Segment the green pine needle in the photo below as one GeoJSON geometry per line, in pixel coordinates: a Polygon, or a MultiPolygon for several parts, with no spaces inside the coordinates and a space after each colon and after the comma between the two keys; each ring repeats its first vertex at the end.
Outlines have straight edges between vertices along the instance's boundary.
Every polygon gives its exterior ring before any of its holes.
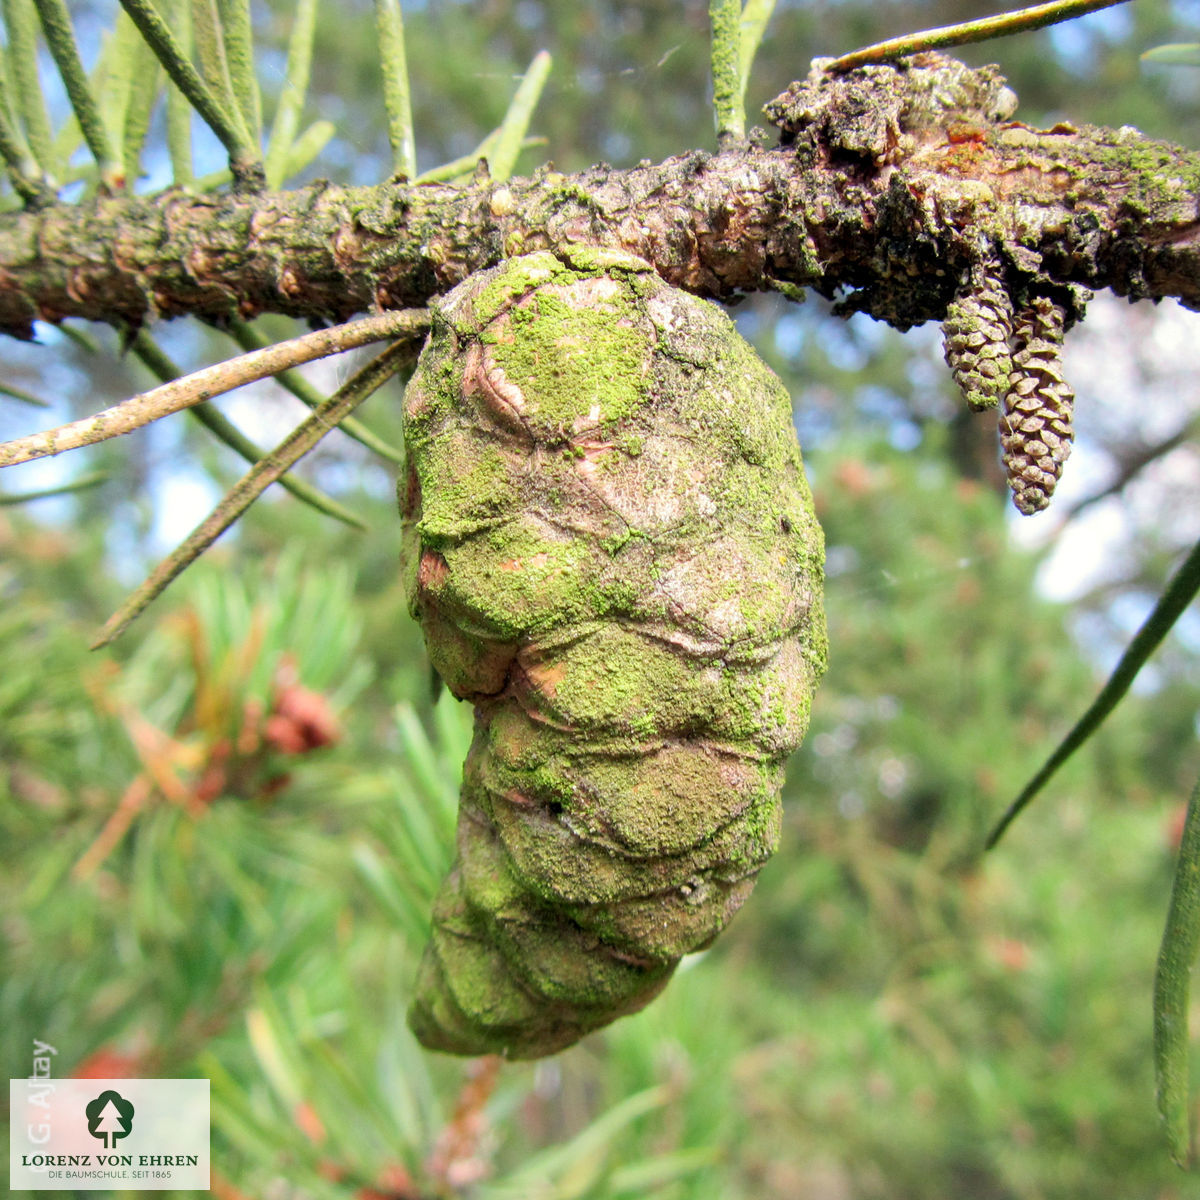
{"type": "Polygon", "coordinates": [[[44,498],[60,496],[90,489],[108,481],[109,475],[105,472],[93,472],[79,477],[67,483],[18,494],[0,494],[0,507],[13,506],[44,498]]]}
{"type": "Polygon", "coordinates": [[[2,9],[7,40],[8,62],[13,90],[13,104],[24,127],[24,135],[34,158],[47,175],[53,176],[58,173],[59,167],[37,66],[37,39],[38,19],[32,0],[3,0],[2,9]]]}
{"type": "Polygon", "coordinates": [[[739,52],[739,93],[743,101],[754,60],[768,24],[775,8],[776,0],[746,0],[740,23],[739,52]]]}
{"type": "MultiPolygon", "coordinates": [[[[186,95],[172,78],[167,87],[166,141],[172,168],[173,183],[178,187],[188,187],[194,182],[194,170],[191,129],[193,108],[186,95]]],[[[169,0],[168,8],[180,52],[186,57],[191,51],[191,0],[169,0]]]]}
{"type": "MultiPolygon", "coordinates": [[[[342,432],[391,463],[402,464],[405,460],[403,449],[378,436],[354,417],[347,417],[339,426],[342,432]]],[[[277,382],[308,407],[314,409],[323,403],[326,397],[298,370],[284,370],[274,377],[277,382]]],[[[248,323],[234,318],[228,325],[227,332],[244,351],[262,350],[274,341],[248,323]]]]}
{"type": "Polygon", "coordinates": [[[95,94],[110,144],[115,147],[123,145],[124,132],[134,78],[138,68],[138,52],[145,44],[133,23],[124,12],[117,12],[112,32],[108,35],[100,61],[90,80],[90,88],[95,94]]]}
{"type": "Polygon", "coordinates": [[[250,140],[257,144],[261,137],[262,125],[261,98],[254,66],[252,29],[249,0],[218,0],[225,61],[227,66],[232,95],[250,140]]]}
{"type": "Polygon", "coordinates": [[[414,357],[416,340],[428,324],[424,312],[413,313],[414,334],[409,338],[399,338],[350,378],[270,453],[264,457],[229,491],[213,511],[150,574],[107,621],[92,644],[94,650],[112,643],[159,594],[244,514],[251,504],[352,411],[414,357]]]}
{"type": "Polygon", "coordinates": [[[1173,884],[1168,915],[1157,962],[1153,1000],[1154,1058],[1158,1110],[1164,1123],[1170,1154],[1181,1167],[1190,1161],[1189,1074],[1189,1012],[1190,977],[1200,943],[1200,782],[1196,783],[1188,805],[1173,884]]]}
{"type": "Polygon", "coordinates": [[[1200,66],[1200,43],[1173,43],[1156,46],[1140,55],[1140,61],[1145,62],[1171,65],[1200,66]]]}
{"type": "Polygon", "coordinates": [[[1124,696],[1146,662],[1169,632],[1200,589],[1200,542],[1198,542],[1170,581],[1151,613],[1138,631],[1095,700],[1010,806],[988,837],[985,848],[993,849],[1014,820],[1037,795],[1055,773],[1095,732],[1124,696]]]}
{"type": "MultiPolygon", "coordinates": [[[[239,430],[208,400],[188,408],[189,414],[219,440],[248,462],[256,463],[264,457],[265,452],[239,430]]],[[[366,523],[346,507],[302,479],[285,474],[278,481],[281,487],[316,510],[359,530],[367,529],[366,523]]],[[[185,374],[161,348],[145,329],[138,331],[132,345],[135,354],[160,382],[169,382],[185,374]]]]}
{"type": "Polygon", "coordinates": [[[552,57],[544,49],[535,55],[523,77],[496,134],[494,149],[489,162],[490,175],[493,180],[504,181],[510,177],[514,169],[531,120],[541,96],[552,65],[552,57]]]}
{"type": "Polygon", "coordinates": [[[0,382],[0,395],[6,396],[34,407],[45,408],[52,407],[48,402],[25,390],[7,383],[0,382]]]}
{"type": "Polygon", "coordinates": [[[745,135],[744,89],[740,66],[742,53],[741,36],[742,0],[710,0],[709,9],[711,28],[711,63],[714,106],[718,141],[729,139],[741,140],[745,135]]]}
{"type": "Polygon", "coordinates": [[[286,177],[289,157],[296,139],[308,89],[316,26],[317,0],[298,0],[293,18],[285,74],[271,131],[266,159],[267,186],[278,189],[286,177]]]}
{"type": "Polygon", "coordinates": [[[35,0],[46,41],[57,66],[84,138],[99,170],[102,181],[109,187],[121,187],[124,181],[123,172],[117,161],[103,118],[80,58],[65,0],[35,0]]]}
{"type": "MultiPolygon", "coordinates": [[[[260,151],[250,139],[236,105],[231,105],[223,93],[214,92],[199,75],[172,31],[149,0],[120,0],[121,5],[133,20],[174,83],[219,139],[229,155],[231,168],[235,179],[247,187],[256,187],[265,182],[260,151]]],[[[37,0],[38,4],[61,3],[61,0],[37,0]]],[[[194,29],[193,34],[198,37],[200,30],[194,29]]]]}
{"type": "Polygon", "coordinates": [[[130,90],[124,125],[120,132],[123,159],[127,179],[131,188],[141,174],[141,155],[148,134],[153,113],[162,89],[162,73],[161,66],[150,48],[139,36],[135,64],[135,72],[130,90]]]}
{"type": "Polygon", "coordinates": [[[840,57],[825,64],[827,71],[846,71],[869,64],[889,61],[922,52],[981,42],[1037,29],[1076,18],[1130,0],[1053,0],[1046,3],[990,17],[922,31],[887,40],[840,57]]]}
{"type": "MultiPolygon", "coordinates": [[[[440,165],[420,174],[414,182],[421,183],[447,182],[460,183],[468,181],[474,173],[481,158],[491,162],[499,131],[494,129],[473,151],[468,154],[440,165]]],[[[547,138],[539,136],[524,138],[521,150],[547,145],[547,138]]]]}
{"type": "Polygon", "coordinates": [[[375,11],[383,84],[384,97],[388,120],[389,139],[393,154],[394,172],[410,180],[416,177],[416,152],[411,107],[409,76],[402,13],[399,0],[375,0],[375,11]]]}

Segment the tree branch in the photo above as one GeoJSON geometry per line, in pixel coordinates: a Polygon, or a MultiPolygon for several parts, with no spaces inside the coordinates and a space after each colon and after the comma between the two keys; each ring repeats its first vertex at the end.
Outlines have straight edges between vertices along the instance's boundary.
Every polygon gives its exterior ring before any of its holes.
{"type": "Polygon", "coordinates": [[[845,304],[903,328],[942,316],[963,271],[975,260],[982,240],[992,244],[1012,288],[1062,289],[1070,310],[1070,287],[1109,288],[1130,298],[1175,296],[1200,309],[1200,156],[1134,131],[1059,125],[1045,132],[1009,121],[1015,99],[993,67],[974,72],[941,55],[925,54],[896,66],[873,66],[831,76],[818,69],[767,107],[782,132],[780,147],[741,147],[713,155],[697,152],[620,171],[601,165],[570,177],[548,169],[505,183],[481,180],[463,189],[442,184],[341,187],[322,182],[290,192],[201,196],[174,190],[153,197],[119,196],[0,217],[0,331],[30,338],[34,321],[76,317],[134,325],[183,313],[213,319],[272,312],[339,322],[360,311],[417,306],[505,256],[576,242],[618,247],[645,258],[671,284],[717,299],[785,284],[851,294],[845,304]]]}

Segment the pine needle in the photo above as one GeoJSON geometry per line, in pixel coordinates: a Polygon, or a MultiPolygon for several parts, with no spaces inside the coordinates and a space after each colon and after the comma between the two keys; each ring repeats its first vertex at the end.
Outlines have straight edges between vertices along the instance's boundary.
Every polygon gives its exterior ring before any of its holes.
{"type": "MultiPolygon", "coordinates": [[[[238,110],[230,108],[211,91],[194,67],[170,29],[149,0],[120,0],[121,5],[133,20],[176,86],[219,139],[229,155],[231,169],[236,180],[245,187],[258,187],[265,181],[261,156],[257,147],[249,140],[238,110]]],[[[57,0],[38,0],[38,3],[53,3],[57,0]]]]}
{"type": "Polygon", "coordinates": [[[825,64],[827,72],[842,72],[873,63],[885,62],[920,52],[979,42],[1033,30],[1076,18],[1129,0],[1054,0],[1047,3],[986,18],[927,30],[887,40],[842,56],[825,64]]]}
{"type": "MultiPolygon", "coordinates": [[[[193,108],[186,95],[172,77],[167,87],[166,141],[172,168],[173,183],[179,187],[189,187],[194,181],[194,170],[191,129],[193,108]]],[[[186,57],[191,51],[191,0],[166,0],[176,34],[179,52],[186,57]]]]}
{"type": "Polygon", "coordinates": [[[60,496],[90,489],[107,481],[109,477],[108,472],[94,472],[79,477],[67,483],[18,494],[0,494],[0,507],[18,505],[43,498],[60,496]]]}
{"type": "MultiPolygon", "coordinates": [[[[205,401],[188,409],[189,413],[214,436],[248,462],[258,462],[265,453],[238,429],[211,402],[205,401]]],[[[301,479],[286,474],[279,479],[279,484],[298,499],[322,513],[333,517],[356,529],[366,530],[366,523],[343,505],[301,479]]],[[[149,333],[141,329],[132,343],[133,352],[161,381],[168,382],[185,374],[163,351],[149,333]]]]}
{"type": "Polygon", "coordinates": [[[53,148],[53,139],[38,71],[37,36],[38,19],[32,0],[3,0],[2,7],[16,114],[24,125],[24,133],[33,157],[48,176],[56,175],[59,167],[53,148]]]}
{"type": "Polygon", "coordinates": [[[502,122],[497,131],[494,151],[489,163],[491,179],[498,181],[508,180],[514,169],[532,117],[539,101],[552,65],[551,55],[543,50],[535,55],[521,81],[502,122]]]}
{"type": "Polygon", "coordinates": [[[744,102],[745,93],[755,57],[760,45],[768,23],[775,9],[776,0],[746,0],[740,22],[739,53],[739,94],[744,102]]]}
{"type": "Polygon", "coordinates": [[[1189,1013],[1190,976],[1200,945],[1200,781],[1190,796],[1183,830],[1166,925],[1157,961],[1153,999],[1154,1055],[1157,1106],[1165,1126],[1170,1153],[1179,1166],[1187,1166],[1190,1158],[1189,1013]]]}
{"type": "Polygon", "coordinates": [[[260,140],[262,127],[261,100],[254,66],[252,27],[249,0],[218,0],[225,56],[233,97],[251,140],[256,143],[260,140]]]}
{"type": "Polygon", "coordinates": [[[416,343],[416,337],[400,338],[354,375],[270,454],[254,466],[226,495],[209,516],[165,559],[108,620],[91,646],[94,650],[114,641],[152,601],[234,523],[267,488],[309,451],[350,412],[375,391],[412,358],[416,343]]]}
{"type": "Polygon", "coordinates": [[[1200,589],[1200,542],[1198,542],[1168,584],[1151,613],[1138,631],[1093,703],[1009,807],[987,839],[986,850],[994,847],[1014,820],[1037,795],[1053,775],[1091,736],[1121,700],[1146,662],[1169,632],[1200,589]]]}
{"type": "Polygon", "coordinates": [[[402,337],[427,324],[423,309],[390,312],[305,334],[237,357],[194,372],[133,397],[89,417],[48,430],[0,444],[0,468],[53,455],[127,434],[152,422],[216,396],[300,364],[393,337],[402,337]]]}
{"type": "Polygon", "coordinates": [[[0,395],[6,396],[31,406],[42,408],[48,408],[52,406],[48,402],[25,390],[7,383],[0,382],[0,395]]]}
{"type": "Polygon", "coordinates": [[[412,118],[409,76],[402,13],[399,0],[375,0],[375,12],[385,103],[388,119],[389,139],[393,154],[394,172],[410,180],[416,177],[416,152],[412,118]]]}
{"type": "Polygon", "coordinates": [[[267,186],[277,189],[284,180],[291,150],[296,138],[308,88],[316,26],[317,0],[298,0],[293,17],[285,74],[271,131],[266,159],[267,186]]]}
{"type": "Polygon", "coordinates": [[[740,140],[745,136],[745,118],[740,64],[741,58],[741,41],[740,26],[742,11],[741,0],[710,0],[709,11],[711,26],[711,65],[717,137],[719,142],[727,139],[740,140]]]}
{"type": "MultiPolygon", "coordinates": [[[[406,461],[403,450],[380,437],[355,418],[351,417],[345,419],[340,426],[341,431],[367,448],[389,461],[400,464],[406,461]]],[[[325,399],[320,390],[296,370],[285,370],[275,375],[275,381],[310,408],[316,409],[325,399]]],[[[246,352],[261,349],[272,344],[271,340],[250,324],[239,319],[229,322],[228,333],[246,352]]]]}
{"type": "MultiPolygon", "coordinates": [[[[421,183],[446,182],[457,182],[472,175],[478,166],[480,159],[491,160],[499,131],[495,129],[481,141],[475,150],[466,155],[439,165],[420,174],[414,182],[421,183]]],[[[548,144],[544,136],[524,137],[521,148],[522,150],[548,144]]]]}
{"type": "Polygon", "coordinates": [[[96,162],[102,181],[111,188],[123,186],[124,176],[115,154],[81,60],[64,0],[35,0],[47,44],[56,64],[88,148],[96,162]]]}

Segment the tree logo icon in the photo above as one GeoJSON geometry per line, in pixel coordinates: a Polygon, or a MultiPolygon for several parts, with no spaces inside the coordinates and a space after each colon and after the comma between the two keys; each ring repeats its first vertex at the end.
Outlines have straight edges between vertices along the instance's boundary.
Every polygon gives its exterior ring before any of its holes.
{"type": "Polygon", "coordinates": [[[131,1132],[134,1113],[134,1105],[112,1089],[103,1092],[84,1107],[90,1135],[102,1140],[106,1149],[113,1149],[117,1140],[126,1137],[131,1132]]]}

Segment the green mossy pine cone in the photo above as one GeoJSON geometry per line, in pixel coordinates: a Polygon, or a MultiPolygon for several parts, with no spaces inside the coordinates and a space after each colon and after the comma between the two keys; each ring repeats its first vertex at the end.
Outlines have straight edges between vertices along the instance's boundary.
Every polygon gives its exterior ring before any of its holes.
{"type": "Polygon", "coordinates": [[[455,865],[438,898],[409,1021],[425,1046],[462,1054],[497,1052],[526,1059],[552,1053],[656,996],[683,954],[707,946],[739,907],[778,840],[782,763],[802,738],[826,651],[822,602],[823,548],[783,386],[716,307],[664,284],[645,262],[617,252],[578,248],[560,258],[546,251],[513,259],[454,288],[435,308],[433,330],[404,399],[409,471],[403,494],[405,581],[435,667],[455,695],[476,704],[476,736],[465,768],[455,865]]]}

